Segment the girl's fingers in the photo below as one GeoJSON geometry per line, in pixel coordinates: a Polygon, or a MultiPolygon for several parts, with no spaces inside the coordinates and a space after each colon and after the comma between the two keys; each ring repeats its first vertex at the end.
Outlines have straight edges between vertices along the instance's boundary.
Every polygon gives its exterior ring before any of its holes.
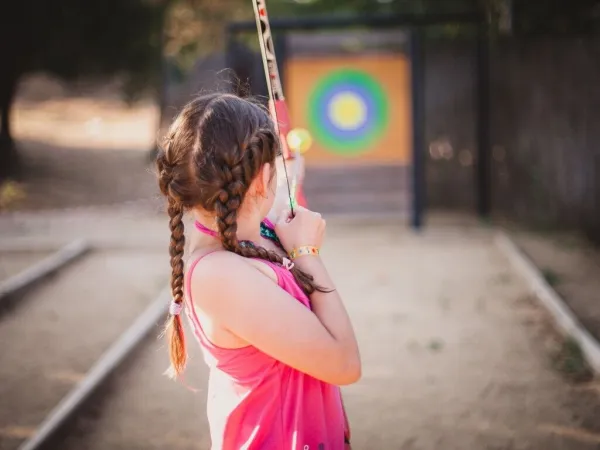
{"type": "Polygon", "coordinates": [[[283,210],[278,220],[276,225],[284,224],[285,223],[289,223],[293,217],[292,214],[291,209],[287,209],[283,210]]]}

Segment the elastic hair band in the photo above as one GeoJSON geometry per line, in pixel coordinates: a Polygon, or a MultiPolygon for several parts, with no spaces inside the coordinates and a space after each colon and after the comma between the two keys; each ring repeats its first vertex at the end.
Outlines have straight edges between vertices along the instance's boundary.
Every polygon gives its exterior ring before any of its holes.
{"type": "Polygon", "coordinates": [[[294,267],[294,263],[289,259],[284,257],[283,259],[282,257],[282,266],[288,270],[289,271],[294,267]]]}
{"type": "Polygon", "coordinates": [[[183,308],[183,304],[172,301],[169,306],[169,314],[173,316],[176,316],[180,314],[183,308]]]}

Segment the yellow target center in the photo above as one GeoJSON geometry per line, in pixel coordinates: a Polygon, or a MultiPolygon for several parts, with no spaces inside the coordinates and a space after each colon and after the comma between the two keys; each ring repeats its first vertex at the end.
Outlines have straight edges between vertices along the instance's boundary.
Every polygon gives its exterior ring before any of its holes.
{"type": "Polygon", "coordinates": [[[329,118],[334,125],[340,129],[345,130],[353,130],[358,128],[366,122],[367,108],[362,98],[353,92],[345,91],[337,94],[333,96],[328,106],[328,114],[329,118]]]}

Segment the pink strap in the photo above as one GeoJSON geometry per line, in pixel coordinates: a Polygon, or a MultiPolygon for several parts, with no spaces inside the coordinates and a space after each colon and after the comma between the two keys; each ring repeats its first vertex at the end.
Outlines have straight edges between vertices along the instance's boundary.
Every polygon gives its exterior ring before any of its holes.
{"type": "Polygon", "coordinates": [[[211,236],[216,237],[218,236],[218,233],[215,231],[208,228],[198,221],[195,221],[195,226],[199,231],[211,236]]]}
{"type": "Polygon", "coordinates": [[[274,230],[275,226],[268,218],[265,218],[263,221],[264,224],[269,228],[273,230],[274,230]]]}
{"type": "MultiPolygon", "coordinates": [[[[207,227],[198,221],[195,221],[195,227],[201,232],[214,237],[218,237],[218,232],[207,227]]],[[[275,226],[268,218],[264,218],[263,222],[266,226],[272,230],[274,230],[275,226]]]]}
{"type": "MultiPolygon", "coordinates": [[[[198,263],[205,257],[220,250],[214,249],[198,257],[190,264],[184,279],[185,299],[187,312],[193,323],[194,332],[204,345],[212,349],[222,349],[217,345],[216,345],[206,336],[195,310],[191,289],[191,279],[194,271],[198,263]]],[[[271,262],[266,260],[260,260],[272,268],[276,273],[278,285],[285,290],[283,279],[281,274],[286,271],[286,270],[271,262]]]]}

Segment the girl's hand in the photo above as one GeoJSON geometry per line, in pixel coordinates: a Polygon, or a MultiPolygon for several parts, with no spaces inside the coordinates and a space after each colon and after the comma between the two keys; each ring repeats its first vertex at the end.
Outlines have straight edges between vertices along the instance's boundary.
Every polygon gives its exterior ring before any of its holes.
{"type": "Polygon", "coordinates": [[[295,216],[292,218],[290,210],[283,213],[275,225],[275,231],[283,246],[288,252],[302,246],[314,246],[320,248],[322,245],[325,233],[326,225],[325,221],[320,214],[309,210],[300,206],[295,209],[295,216]]]}

